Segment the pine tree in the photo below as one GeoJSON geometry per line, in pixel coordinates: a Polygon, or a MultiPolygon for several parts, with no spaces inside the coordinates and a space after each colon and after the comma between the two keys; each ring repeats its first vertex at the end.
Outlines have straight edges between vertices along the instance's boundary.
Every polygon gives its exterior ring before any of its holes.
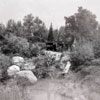
{"type": "Polygon", "coordinates": [[[53,42],[54,39],[53,34],[53,30],[52,23],[49,29],[48,40],[49,42],[53,42]]]}

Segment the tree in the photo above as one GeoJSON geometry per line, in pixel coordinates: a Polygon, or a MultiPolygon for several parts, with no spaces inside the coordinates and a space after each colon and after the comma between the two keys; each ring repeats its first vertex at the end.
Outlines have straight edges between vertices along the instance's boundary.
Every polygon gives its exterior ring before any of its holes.
{"type": "Polygon", "coordinates": [[[55,41],[57,41],[58,40],[59,30],[57,29],[56,28],[53,32],[53,36],[55,41]]]}
{"type": "Polygon", "coordinates": [[[45,25],[42,20],[37,17],[34,19],[34,21],[33,34],[35,36],[37,36],[41,38],[45,38],[47,35],[47,30],[45,25]]]}
{"type": "Polygon", "coordinates": [[[16,31],[16,22],[14,20],[10,19],[11,20],[8,20],[6,27],[6,31],[8,32],[15,33],[16,31]]]}
{"type": "Polygon", "coordinates": [[[84,39],[87,40],[92,41],[95,36],[95,33],[97,32],[95,32],[97,28],[98,23],[97,23],[96,19],[96,15],[92,14],[92,12],[88,11],[90,10],[84,9],[81,7],[79,7],[78,10],[78,12],[74,14],[74,15],[69,17],[65,17],[65,27],[68,33],[68,31],[69,31],[74,34],[78,41],[79,39],[84,40],[84,39]]]}
{"type": "Polygon", "coordinates": [[[29,37],[33,37],[36,38],[34,37],[39,38],[45,38],[46,34],[47,34],[47,30],[44,23],[43,24],[42,20],[37,17],[33,17],[33,16],[34,15],[30,14],[24,17],[24,24],[23,22],[24,29],[25,33],[24,31],[26,37],[29,38],[29,37]]]}
{"type": "Polygon", "coordinates": [[[48,37],[48,41],[53,42],[54,41],[53,32],[52,23],[49,29],[48,37]]]}
{"type": "Polygon", "coordinates": [[[59,29],[57,40],[59,42],[63,42],[63,41],[65,38],[65,26],[61,26],[59,29]]]}
{"type": "Polygon", "coordinates": [[[30,36],[32,36],[32,34],[31,34],[33,30],[33,22],[34,18],[32,14],[28,14],[28,15],[24,17],[23,22],[24,20],[23,24],[24,30],[25,34],[24,32],[25,37],[30,36]]]}
{"type": "Polygon", "coordinates": [[[1,23],[0,24],[0,35],[4,35],[5,31],[5,25],[1,23]]]}
{"type": "Polygon", "coordinates": [[[68,26],[67,24],[65,28],[64,26],[60,27],[59,31],[58,40],[59,41],[57,41],[59,45],[62,45],[62,47],[64,50],[68,50],[72,51],[72,46],[73,48],[72,44],[73,45],[75,39],[73,33],[72,35],[72,31],[70,27],[69,28],[69,23],[68,26]]]}
{"type": "Polygon", "coordinates": [[[16,24],[17,29],[16,36],[18,36],[23,37],[24,35],[23,25],[22,25],[21,21],[18,21],[16,24]]]}

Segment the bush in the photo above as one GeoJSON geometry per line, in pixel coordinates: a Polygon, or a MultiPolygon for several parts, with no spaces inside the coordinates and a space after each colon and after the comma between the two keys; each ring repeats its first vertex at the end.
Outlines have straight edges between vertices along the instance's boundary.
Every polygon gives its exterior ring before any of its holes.
{"type": "Polygon", "coordinates": [[[98,41],[95,41],[93,45],[95,46],[93,46],[94,54],[95,58],[99,58],[100,56],[100,40],[96,40],[98,41]]]}
{"type": "Polygon", "coordinates": [[[27,39],[20,37],[16,37],[18,36],[11,35],[3,45],[2,45],[1,49],[2,53],[7,54],[5,55],[18,54],[19,52],[20,55],[26,57],[31,58],[33,56],[38,56],[39,52],[40,54],[40,50],[42,47],[37,44],[38,43],[32,44],[27,41],[27,39]]]}
{"type": "Polygon", "coordinates": [[[78,43],[74,49],[73,53],[71,54],[71,58],[73,66],[74,71],[76,69],[81,65],[86,64],[86,62],[88,62],[92,60],[93,59],[94,59],[93,47],[92,46],[90,43],[84,43],[80,45],[78,43]]]}
{"type": "Polygon", "coordinates": [[[39,46],[36,44],[32,44],[32,46],[30,48],[31,56],[38,56],[40,53],[40,46],[39,46]]]}
{"type": "Polygon", "coordinates": [[[1,71],[0,76],[0,80],[2,81],[7,79],[8,78],[7,75],[7,69],[11,64],[11,59],[7,56],[3,55],[5,54],[0,54],[0,73],[1,71]]]}
{"type": "Polygon", "coordinates": [[[46,43],[40,42],[39,42],[36,44],[40,47],[41,51],[42,49],[46,49],[46,43]]]}
{"type": "Polygon", "coordinates": [[[19,53],[19,54],[23,56],[23,55],[28,56],[29,54],[28,55],[29,51],[29,44],[27,40],[27,39],[20,37],[16,37],[18,36],[11,35],[4,44],[5,45],[2,45],[1,49],[2,53],[6,54],[7,55],[8,55],[11,54],[9,55],[14,54],[19,53]]]}
{"type": "Polygon", "coordinates": [[[17,49],[14,43],[10,43],[8,42],[7,44],[3,44],[1,47],[1,52],[6,55],[18,53],[19,52],[18,47],[17,49]]]}
{"type": "Polygon", "coordinates": [[[40,57],[36,59],[35,58],[36,66],[36,67],[34,71],[33,71],[38,78],[45,78],[50,77],[51,78],[52,77],[51,74],[53,72],[52,65],[53,67],[56,62],[52,59],[52,58],[44,56],[43,56],[41,57],[40,57]]]}

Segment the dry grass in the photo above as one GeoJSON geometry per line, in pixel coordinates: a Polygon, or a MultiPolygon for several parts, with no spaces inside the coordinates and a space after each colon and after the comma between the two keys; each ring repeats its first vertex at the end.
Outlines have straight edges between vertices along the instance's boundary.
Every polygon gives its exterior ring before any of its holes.
{"type": "Polygon", "coordinates": [[[100,67],[98,66],[89,66],[87,67],[83,67],[83,68],[80,72],[76,73],[72,73],[67,75],[66,79],[58,79],[53,80],[47,79],[38,81],[37,83],[31,86],[24,86],[26,87],[18,86],[16,83],[16,81],[12,80],[8,82],[7,81],[7,85],[0,85],[0,100],[99,100],[100,96],[100,67]]]}
{"type": "Polygon", "coordinates": [[[0,87],[0,100],[29,100],[27,99],[26,99],[24,91],[24,89],[19,87],[14,80],[12,81],[7,83],[7,85],[5,85],[1,84],[0,87]]]}

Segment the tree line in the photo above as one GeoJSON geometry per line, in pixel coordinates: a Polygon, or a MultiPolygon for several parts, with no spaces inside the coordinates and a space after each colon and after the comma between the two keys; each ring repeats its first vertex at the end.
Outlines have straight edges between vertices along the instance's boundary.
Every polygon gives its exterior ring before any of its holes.
{"type": "Polygon", "coordinates": [[[61,28],[53,30],[53,26],[48,29],[45,24],[39,17],[35,17],[31,14],[26,15],[23,19],[23,23],[22,21],[18,21],[16,22],[12,19],[8,20],[8,21],[5,26],[3,23],[0,23],[0,52],[8,55],[9,54],[14,54],[18,53],[29,57],[35,55],[33,52],[39,51],[40,49],[37,44],[37,42],[44,43],[44,44],[48,41],[56,41],[57,43],[62,42],[65,44],[67,44],[68,40],[68,36],[71,35],[75,37],[74,43],[75,45],[75,49],[74,47],[73,51],[77,50],[78,52],[83,45],[87,46],[82,48],[89,50],[85,48],[91,47],[89,48],[93,49],[88,51],[90,52],[88,53],[93,52],[94,57],[96,58],[100,57],[100,38],[100,25],[98,21],[96,19],[96,15],[92,13],[92,12],[88,10],[83,8],[84,7],[79,7],[76,13],[68,17],[66,16],[64,17],[65,21],[65,25],[60,27],[61,28]],[[78,51],[77,49],[78,47],[78,51]]]}

